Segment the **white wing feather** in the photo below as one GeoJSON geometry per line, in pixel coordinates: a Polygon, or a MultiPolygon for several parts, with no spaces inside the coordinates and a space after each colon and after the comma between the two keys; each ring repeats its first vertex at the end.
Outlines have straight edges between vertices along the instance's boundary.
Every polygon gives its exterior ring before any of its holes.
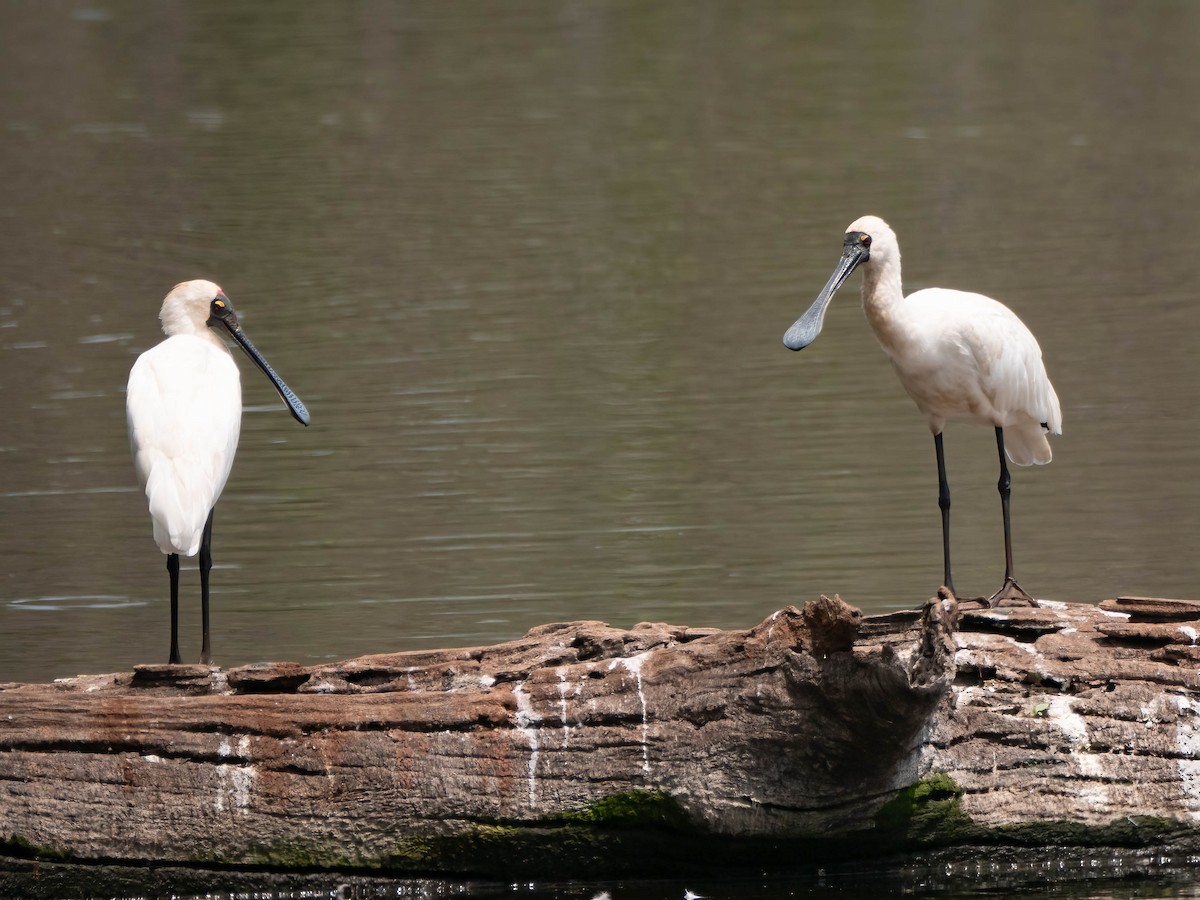
{"type": "Polygon", "coordinates": [[[936,432],[950,418],[1004,427],[1006,449],[1012,462],[1021,465],[1049,463],[1052,454],[1045,433],[1061,433],[1062,421],[1060,405],[1043,363],[1040,348],[1032,333],[1009,308],[985,295],[942,289],[926,289],[905,297],[904,338],[889,351],[902,382],[936,432]]]}

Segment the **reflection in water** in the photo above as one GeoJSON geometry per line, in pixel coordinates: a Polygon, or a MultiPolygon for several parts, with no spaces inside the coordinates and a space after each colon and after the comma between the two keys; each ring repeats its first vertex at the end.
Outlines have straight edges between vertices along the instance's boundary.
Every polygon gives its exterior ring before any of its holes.
{"type": "MultiPolygon", "coordinates": [[[[216,521],[213,636],[223,665],[269,659],[313,661],[403,648],[496,641],[547,621],[584,618],[748,627],[784,605],[832,591],[874,612],[926,599],[942,574],[932,441],[853,302],[833,306],[819,350],[798,359],[778,338],[822,286],[847,221],[880,213],[905,237],[907,287],[971,287],[1004,301],[1037,333],[1065,412],[1052,466],[1013,474],[1016,574],[1037,595],[1090,602],[1120,593],[1193,596],[1200,498],[1192,274],[1184,262],[1200,184],[1192,153],[1200,123],[1177,104],[1200,89],[1200,65],[1190,41],[1200,10],[1182,2],[1135,8],[868,3],[852,22],[836,7],[734,3],[390,4],[372,2],[280,9],[230,3],[136,6],[13,3],[0,6],[0,166],[6,174],[0,315],[0,560],[0,681],[122,669],[167,655],[165,579],[127,453],[122,390],[134,357],[159,339],[155,315],[165,291],[184,278],[212,277],[243,301],[266,354],[313,409],[313,427],[296,434],[262,378],[246,376],[242,446],[216,521]]],[[[954,493],[956,582],[966,592],[990,591],[1004,569],[990,434],[951,426],[945,435],[954,493]]],[[[184,658],[197,655],[199,610],[184,602],[184,658]]],[[[183,597],[195,596],[195,569],[185,570],[183,597]]]]}
{"type": "Polygon", "coordinates": [[[1071,900],[1113,900],[1133,895],[1157,898],[1198,896],[1194,859],[1183,854],[1106,850],[1033,852],[1028,848],[989,848],[988,858],[842,863],[797,868],[786,873],[758,873],[753,877],[714,877],[700,868],[688,875],[649,879],[612,879],[596,882],[532,880],[504,882],[391,879],[341,873],[311,874],[279,874],[236,871],[217,873],[184,869],[135,869],[30,865],[28,876],[0,874],[0,884],[25,897],[170,896],[178,899],[219,897],[291,900],[298,898],[341,900],[379,900],[396,897],[522,898],[529,900],[766,900],[834,896],[867,900],[892,896],[938,896],[949,900],[1024,895],[1071,900]]]}
{"type": "Polygon", "coordinates": [[[60,611],[74,608],[113,609],[129,606],[137,606],[144,605],[145,601],[134,601],[127,597],[112,595],[82,595],[80,596],[49,596],[34,598],[20,598],[9,601],[10,608],[31,611],[60,611]]]}

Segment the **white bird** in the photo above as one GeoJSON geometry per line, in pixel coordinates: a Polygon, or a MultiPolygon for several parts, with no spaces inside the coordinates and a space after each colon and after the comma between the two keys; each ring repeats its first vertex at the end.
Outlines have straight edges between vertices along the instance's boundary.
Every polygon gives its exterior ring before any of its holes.
{"type": "Polygon", "coordinates": [[[307,427],[311,418],[305,406],[279,377],[243,332],[230,302],[219,286],[207,280],[193,280],[176,285],[161,304],[160,319],[166,339],[140,355],[130,371],[126,400],[128,428],[136,473],[147,497],[155,541],[167,558],[171,603],[170,664],[179,663],[178,630],[179,555],[199,555],[202,602],[202,663],[211,663],[209,628],[209,574],[211,567],[212,510],[230,474],[239,436],[242,407],[239,371],[231,353],[216,331],[218,325],[230,334],[273,383],[295,418],[307,427]]]}
{"type": "Polygon", "coordinates": [[[862,297],[866,317],[906,390],[926,419],[935,441],[943,532],[944,584],[953,593],[950,558],[949,518],[950,494],[945,471],[942,431],[947,421],[958,420],[994,426],[998,450],[1006,561],[1004,584],[988,601],[993,606],[1005,599],[1033,600],[1017,583],[1013,573],[1010,519],[1011,480],[1005,456],[1017,465],[1046,464],[1053,457],[1046,433],[1061,434],[1062,419],[1059,401],[1047,375],[1038,342],[1018,317],[1003,304],[980,294],[940,288],[923,289],[905,297],[902,292],[900,251],[894,231],[880,218],[866,215],[852,223],[846,231],[841,261],[813,304],[787,331],[783,340],[788,349],[801,350],[817,339],[831,297],[857,267],[863,270],[862,297]]]}

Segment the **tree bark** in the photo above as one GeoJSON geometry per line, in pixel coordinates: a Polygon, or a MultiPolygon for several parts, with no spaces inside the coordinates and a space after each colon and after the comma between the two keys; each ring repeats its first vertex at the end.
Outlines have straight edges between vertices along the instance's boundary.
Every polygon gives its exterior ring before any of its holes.
{"type": "Polygon", "coordinates": [[[836,597],[782,610],[747,632],[645,624],[623,631],[594,621],[543,626],[512,642],[481,648],[369,656],[332,665],[262,664],[224,671],[206,666],[138,666],[133,673],[73,678],[48,685],[0,685],[0,841],[8,854],[57,859],[494,875],[658,871],[671,859],[702,858],[717,866],[777,859],[781,847],[819,859],[990,841],[1141,846],[1194,844],[1200,807],[1200,740],[1196,733],[1198,604],[1130,599],[1093,606],[1042,603],[1039,608],[973,610],[943,595],[916,611],[866,618],[836,597]]]}

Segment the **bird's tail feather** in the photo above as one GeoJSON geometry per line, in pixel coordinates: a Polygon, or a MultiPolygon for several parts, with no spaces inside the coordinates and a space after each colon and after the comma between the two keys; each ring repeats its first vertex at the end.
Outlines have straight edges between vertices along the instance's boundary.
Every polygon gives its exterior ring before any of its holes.
{"type": "Polygon", "coordinates": [[[209,507],[203,502],[187,502],[174,475],[167,466],[160,466],[151,471],[146,488],[154,530],[154,539],[163,553],[180,553],[186,556],[194,556],[198,550],[209,507]]]}
{"type": "Polygon", "coordinates": [[[1048,464],[1052,459],[1052,450],[1046,435],[1039,422],[1014,426],[1004,427],[1004,444],[1007,457],[1016,465],[1023,466],[1048,464]]]}

